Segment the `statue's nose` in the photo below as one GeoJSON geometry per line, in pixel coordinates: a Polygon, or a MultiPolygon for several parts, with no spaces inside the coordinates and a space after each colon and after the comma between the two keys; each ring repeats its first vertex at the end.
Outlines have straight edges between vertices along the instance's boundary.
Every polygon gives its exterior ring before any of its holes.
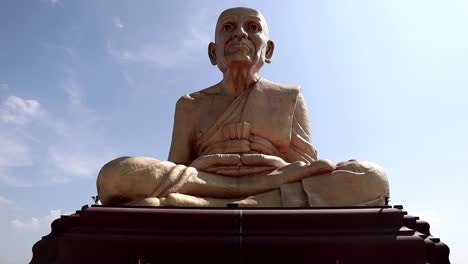
{"type": "Polygon", "coordinates": [[[247,34],[244,28],[245,27],[240,26],[238,27],[237,27],[233,33],[234,33],[234,37],[239,39],[246,38],[247,36],[247,34]]]}

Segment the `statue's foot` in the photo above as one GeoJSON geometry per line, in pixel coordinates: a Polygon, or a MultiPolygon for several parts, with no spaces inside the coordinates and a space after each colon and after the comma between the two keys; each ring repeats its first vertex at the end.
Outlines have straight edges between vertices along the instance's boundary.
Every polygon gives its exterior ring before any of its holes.
{"type": "Polygon", "coordinates": [[[160,199],[154,197],[151,197],[140,200],[134,201],[126,204],[126,206],[134,206],[138,207],[151,206],[161,206],[161,202],[160,199]]]}

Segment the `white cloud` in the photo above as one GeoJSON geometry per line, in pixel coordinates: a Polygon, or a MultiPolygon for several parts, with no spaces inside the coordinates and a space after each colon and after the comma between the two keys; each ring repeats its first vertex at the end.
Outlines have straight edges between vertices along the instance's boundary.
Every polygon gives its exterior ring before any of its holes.
{"type": "Polygon", "coordinates": [[[37,230],[40,226],[39,219],[33,217],[31,220],[27,221],[21,221],[17,219],[11,221],[11,223],[14,228],[21,229],[28,229],[37,230]]]}
{"type": "Polygon", "coordinates": [[[14,202],[12,200],[5,198],[7,197],[0,196],[0,208],[6,207],[13,204],[14,202]]]}
{"type": "MultiPolygon", "coordinates": [[[[69,182],[76,176],[81,177],[91,177],[96,176],[101,166],[115,156],[111,150],[99,143],[106,141],[99,136],[99,131],[105,131],[99,115],[91,108],[87,106],[84,97],[84,90],[80,83],[79,74],[72,69],[65,69],[65,74],[61,83],[67,107],[58,112],[48,112],[37,100],[26,100],[17,96],[11,96],[0,102],[0,183],[12,187],[29,187],[35,185],[53,184],[69,182]],[[41,122],[31,122],[39,117],[41,122]]],[[[26,226],[33,226],[35,221],[15,223],[18,227],[22,223],[26,226]]]]}
{"type": "Polygon", "coordinates": [[[40,103],[36,100],[31,99],[29,100],[16,96],[10,96],[5,100],[4,100],[0,106],[0,120],[7,123],[24,124],[35,118],[40,117],[43,113],[40,103]]]}
{"type": "Polygon", "coordinates": [[[115,15],[112,19],[112,20],[114,27],[120,30],[124,28],[124,25],[121,20],[120,17],[116,16],[115,15]]]}
{"type": "MultiPolygon", "coordinates": [[[[54,220],[59,218],[62,214],[60,209],[56,209],[58,210],[50,210],[49,214],[45,216],[40,218],[34,217],[28,220],[21,220],[15,219],[11,221],[10,222],[11,226],[16,229],[18,230],[25,231],[35,231],[44,226],[50,226],[50,225],[54,220]]],[[[64,214],[68,214],[70,213],[66,213],[64,214]]]]}

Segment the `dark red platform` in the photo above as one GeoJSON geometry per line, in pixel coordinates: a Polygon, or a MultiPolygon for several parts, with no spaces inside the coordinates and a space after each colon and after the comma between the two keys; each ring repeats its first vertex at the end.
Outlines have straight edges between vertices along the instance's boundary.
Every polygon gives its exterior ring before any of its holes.
{"type": "Polygon", "coordinates": [[[93,206],[56,220],[52,224],[52,232],[34,245],[32,263],[54,263],[58,264],[89,263],[249,263],[284,263],[377,264],[395,263],[402,264],[448,264],[449,248],[437,238],[431,236],[429,232],[429,224],[405,213],[401,207],[345,208],[313,209],[232,209],[180,208],[141,208],[93,206]]]}

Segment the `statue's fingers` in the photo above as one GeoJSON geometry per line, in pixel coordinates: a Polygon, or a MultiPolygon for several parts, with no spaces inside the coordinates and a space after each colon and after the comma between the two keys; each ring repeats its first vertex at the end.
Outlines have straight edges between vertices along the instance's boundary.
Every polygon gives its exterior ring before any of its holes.
{"type": "Polygon", "coordinates": [[[250,141],[246,140],[230,140],[225,146],[223,154],[224,153],[242,153],[249,152],[251,149],[250,145],[250,141]]]}
{"type": "Polygon", "coordinates": [[[208,155],[202,156],[194,160],[189,166],[192,167],[199,169],[203,169],[204,170],[210,167],[221,165],[226,165],[230,166],[232,165],[234,166],[240,163],[240,156],[237,154],[210,154],[212,155],[208,155]]]}
{"type": "Polygon", "coordinates": [[[275,170],[277,168],[273,166],[262,166],[260,167],[239,167],[239,171],[238,174],[243,176],[254,175],[263,174],[268,173],[275,170]]]}
{"type": "Polygon", "coordinates": [[[235,128],[236,138],[244,139],[242,137],[242,133],[241,128],[242,130],[242,124],[240,123],[238,124],[236,124],[235,128]]]}
{"type": "Polygon", "coordinates": [[[259,143],[269,148],[274,149],[275,149],[275,146],[267,139],[263,137],[257,135],[253,135],[253,134],[249,136],[249,141],[259,143]]]}
{"type": "Polygon", "coordinates": [[[280,156],[279,152],[273,144],[268,140],[260,136],[256,135],[250,135],[249,139],[252,143],[251,142],[251,147],[252,149],[265,154],[271,155],[280,156]]]}
{"type": "Polygon", "coordinates": [[[231,147],[227,147],[223,148],[222,152],[225,153],[229,154],[238,153],[243,153],[248,152],[250,151],[250,147],[246,146],[229,146],[231,147]]]}
{"type": "Polygon", "coordinates": [[[246,122],[242,122],[241,127],[241,137],[244,139],[248,139],[250,134],[250,130],[251,126],[250,123],[246,122]]]}
{"type": "Polygon", "coordinates": [[[243,154],[245,155],[240,155],[240,158],[243,165],[256,166],[256,165],[269,166],[274,166],[272,167],[278,168],[286,165],[289,164],[279,157],[261,154],[243,154]]]}
{"type": "Polygon", "coordinates": [[[266,174],[276,169],[275,167],[268,167],[264,166],[258,167],[244,167],[240,166],[242,167],[217,167],[206,171],[211,172],[220,175],[233,177],[254,176],[252,175],[266,174]]]}
{"type": "Polygon", "coordinates": [[[230,139],[229,126],[224,126],[222,129],[223,135],[223,139],[228,140],[226,139],[230,139]]]}
{"type": "Polygon", "coordinates": [[[253,150],[263,154],[269,155],[273,155],[275,154],[272,150],[265,146],[259,143],[251,143],[250,148],[253,150]]]}
{"type": "Polygon", "coordinates": [[[232,124],[230,128],[231,138],[232,139],[234,139],[239,138],[239,134],[237,134],[237,130],[238,124],[232,124]]]}
{"type": "Polygon", "coordinates": [[[218,142],[210,146],[204,153],[204,155],[216,154],[235,153],[242,152],[246,152],[250,151],[250,141],[246,140],[232,140],[226,139],[226,140],[218,142]],[[235,151],[233,153],[233,150],[237,150],[235,151]]]}
{"type": "Polygon", "coordinates": [[[232,132],[232,125],[228,125],[227,127],[227,131],[228,137],[229,139],[233,139],[234,137],[233,133],[232,132]]]}
{"type": "Polygon", "coordinates": [[[214,159],[213,159],[208,156],[202,156],[191,162],[190,167],[193,167],[199,169],[203,169],[208,168],[214,164],[214,159]]]}
{"type": "Polygon", "coordinates": [[[213,172],[218,175],[228,176],[232,177],[239,176],[239,167],[216,167],[213,172]]]}
{"type": "Polygon", "coordinates": [[[243,154],[245,155],[240,155],[241,161],[243,165],[260,165],[265,164],[265,155],[261,154],[243,154]]]}
{"type": "Polygon", "coordinates": [[[222,131],[223,129],[223,135],[225,140],[233,139],[236,138],[235,131],[235,124],[230,124],[223,126],[222,131]]]}

